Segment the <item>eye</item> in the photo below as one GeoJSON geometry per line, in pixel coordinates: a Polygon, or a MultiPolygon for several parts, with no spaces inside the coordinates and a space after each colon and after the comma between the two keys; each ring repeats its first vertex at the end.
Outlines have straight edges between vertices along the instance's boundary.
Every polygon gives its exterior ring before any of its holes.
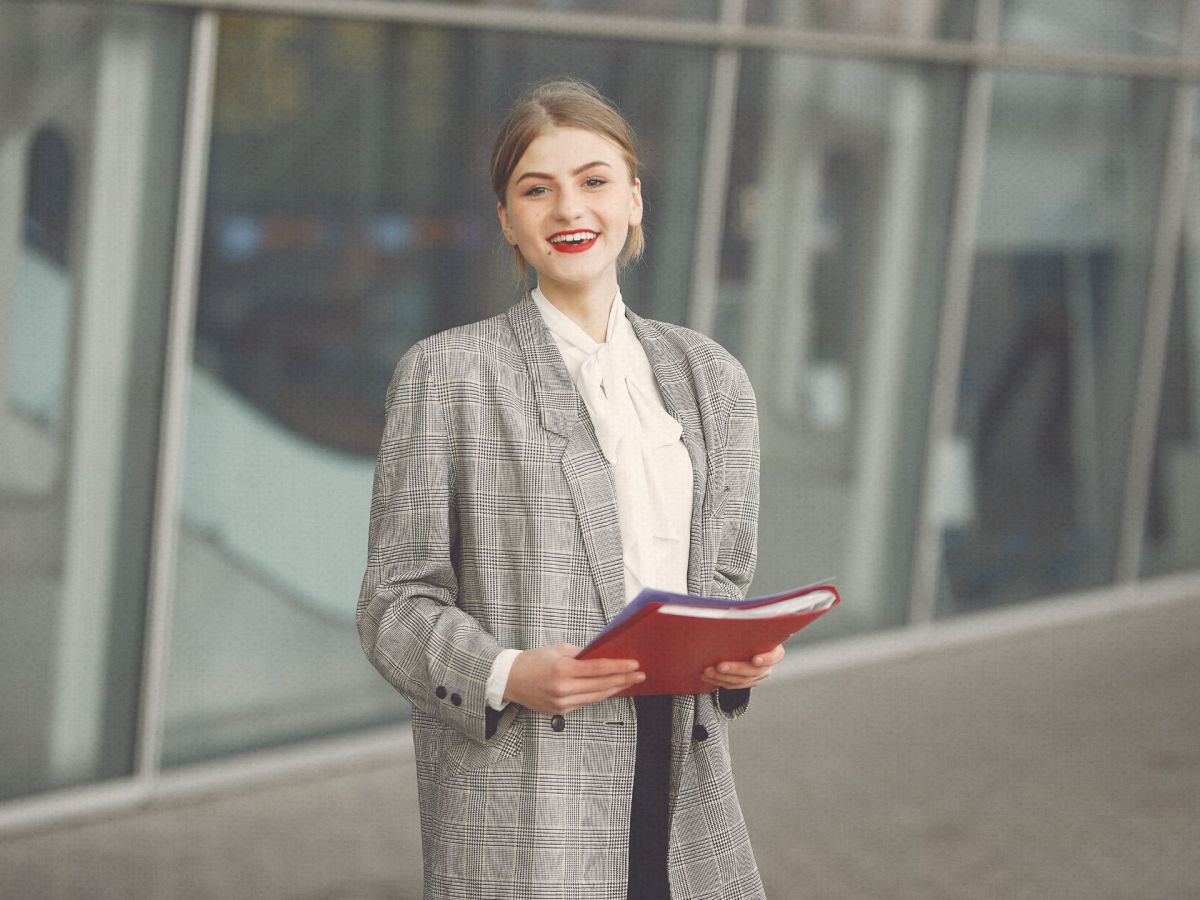
{"type": "Polygon", "coordinates": [[[539,196],[547,192],[548,189],[543,185],[535,185],[524,192],[524,196],[539,196]]]}
{"type": "Polygon", "coordinates": [[[606,179],[598,176],[591,176],[584,181],[586,187],[592,188],[596,187],[600,187],[608,183],[606,179]]]}

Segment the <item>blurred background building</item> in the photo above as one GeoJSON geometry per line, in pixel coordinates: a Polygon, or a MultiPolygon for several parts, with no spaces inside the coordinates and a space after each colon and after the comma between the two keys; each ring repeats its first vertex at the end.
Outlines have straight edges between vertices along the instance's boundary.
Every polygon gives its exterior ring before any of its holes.
{"type": "Polygon", "coordinates": [[[627,113],[642,139],[649,253],[622,281],[633,310],[710,333],[744,361],[758,390],[764,453],[758,593],[836,575],[847,602],[800,643],[883,629],[919,629],[984,608],[1084,593],[1114,602],[1132,587],[1200,594],[1200,177],[1197,0],[536,0],[474,3],[371,0],[0,2],[0,828],[133,804],[188,786],[394,745],[407,709],[362,657],[353,625],[385,386],[400,354],[421,336],[504,310],[516,299],[484,169],[493,129],[523,85],[564,73],[591,80],[627,113]]]}

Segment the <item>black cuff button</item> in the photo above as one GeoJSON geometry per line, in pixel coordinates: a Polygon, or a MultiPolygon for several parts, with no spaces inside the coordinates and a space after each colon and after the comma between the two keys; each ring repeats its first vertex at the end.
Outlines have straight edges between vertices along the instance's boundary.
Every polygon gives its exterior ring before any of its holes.
{"type": "Polygon", "coordinates": [[[552,731],[561,732],[565,729],[565,718],[561,715],[557,714],[552,716],[550,722],[552,731]]]}
{"type": "Polygon", "coordinates": [[[445,686],[438,686],[435,691],[435,695],[436,695],[438,699],[446,699],[447,693],[445,686]]]}
{"type": "Polygon", "coordinates": [[[453,693],[450,695],[450,699],[453,705],[460,706],[462,702],[461,696],[457,693],[453,693]]]}
{"type": "Polygon", "coordinates": [[[692,736],[694,740],[698,742],[706,740],[709,736],[705,727],[700,724],[695,724],[693,728],[692,736]]]}

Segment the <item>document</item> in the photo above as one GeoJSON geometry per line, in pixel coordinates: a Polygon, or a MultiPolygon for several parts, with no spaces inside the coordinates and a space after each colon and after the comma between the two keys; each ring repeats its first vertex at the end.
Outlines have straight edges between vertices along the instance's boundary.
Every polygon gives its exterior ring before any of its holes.
{"type": "Polygon", "coordinates": [[[738,601],[644,589],[577,655],[579,659],[598,658],[637,659],[647,679],[617,696],[707,693],[715,688],[700,678],[706,668],[724,661],[751,659],[757,653],[768,651],[836,606],[841,599],[833,583],[827,580],[780,593],[738,601]]]}

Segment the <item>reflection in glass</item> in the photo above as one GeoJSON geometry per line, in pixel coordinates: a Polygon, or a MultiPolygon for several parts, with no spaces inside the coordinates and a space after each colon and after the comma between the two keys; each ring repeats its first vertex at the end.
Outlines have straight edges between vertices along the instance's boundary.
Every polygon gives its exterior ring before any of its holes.
{"type": "Polygon", "coordinates": [[[579,12],[593,14],[597,12],[614,15],[629,16],[644,16],[660,18],[711,19],[716,17],[721,0],[609,0],[601,5],[585,0],[446,0],[450,2],[499,7],[533,8],[553,12],[579,12]]]}
{"type": "Polygon", "coordinates": [[[747,53],[743,61],[722,254],[716,336],[747,365],[758,396],[763,458],[759,567],[753,591],[763,594],[802,581],[834,576],[854,602],[828,628],[861,629],[899,622],[905,610],[912,534],[919,488],[911,474],[922,468],[932,355],[958,148],[963,70],[747,53]]]}
{"type": "Polygon", "coordinates": [[[1200,187],[1194,177],[1191,182],[1176,289],[1164,364],[1164,375],[1143,545],[1142,574],[1153,575],[1200,567],[1200,187]]]}
{"type": "Polygon", "coordinates": [[[1161,56],[1177,53],[1184,0],[1004,0],[1002,8],[1001,42],[1007,44],[1065,49],[1161,56]]]}
{"type": "Polygon", "coordinates": [[[643,191],[649,202],[647,258],[622,276],[622,291],[631,308],[651,317],[684,320],[709,79],[708,51],[463,31],[231,15],[222,24],[204,251],[189,405],[179,569],[168,682],[165,762],[171,764],[397,720],[404,704],[362,658],[352,618],[365,560],[372,473],[382,427],[382,400],[395,363],[411,343],[435,331],[501,312],[520,296],[498,226],[485,168],[493,130],[523,84],[567,71],[591,81],[616,101],[638,128],[644,160],[643,191]]]}
{"type": "Polygon", "coordinates": [[[39,423],[46,435],[55,437],[44,445],[46,472],[61,470],[71,330],[74,317],[68,242],[73,204],[75,162],[68,136],[56,125],[43,125],[29,142],[25,184],[25,205],[16,290],[12,293],[8,333],[8,392],[11,408],[29,421],[39,423]]]}
{"type": "Polygon", "coordinates": [[[189,17],[141,10],[94,10],[82,5],[12,4],[0,7],[0,268],[0,685],[0,799],[129,774],[133,766],[165,316],[168,295],[189,17]]]}
{"type": "Polygon", "coordinates": [[[951,446],[939,448],[944,558],[943,610],[957,610],[1085,588],[1111,581],[1129,437],[1132,403],[1171,85],[1100,78],[1002,73],[997,76],[980,210],[970,314],[961,381],[957,433],[951,446]]]}

